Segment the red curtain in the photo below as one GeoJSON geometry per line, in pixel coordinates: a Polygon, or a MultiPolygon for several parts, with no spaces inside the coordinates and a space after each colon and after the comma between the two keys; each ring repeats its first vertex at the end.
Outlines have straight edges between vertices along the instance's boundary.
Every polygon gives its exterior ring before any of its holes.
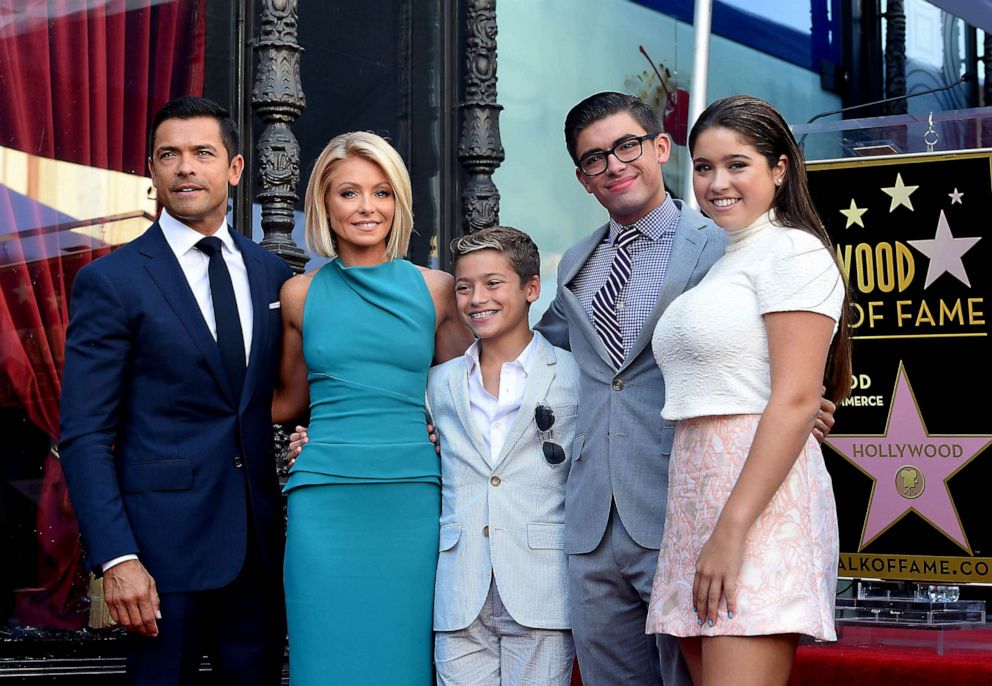
{"type": "Polygon", "coordinates": [[[47,4],[20,0],[0,0],[0,144],[36,155],[137,174],[145,173],[145,138],[152,116],[165,102],[179,94],[202,94],[204,74],[205,0],[108,0],[82,3],[77,0],[49,0],[47,4]]]}
{"type": "MultiPolygon", "coordinates": [[[[147,128],[155,111],[170,99],[182,94],[202,94],[204,75],[205,0],[105,0],[101,2],[0,0],[0,145],[36,155],[99,168],[145,174],[147,128]]],[[[30,421],[56,444],[58,440],[58,409],[69,297],[73,277],[81,267],[113,248],[96,241],[89,243],[67,230],[66,217],[50,225],[51,210],[6,189],[0,189],[0,297],[0,404],[22,408],[30,421]]],[[[17,597],[15,615],[23,625],[77,630],[86,624],[85,604],[86,578],[81,566],[78,533],[58,460],[50,451],[37,457],[43,479],[36,520],[39,547],[37,585],[17,597]]]]}

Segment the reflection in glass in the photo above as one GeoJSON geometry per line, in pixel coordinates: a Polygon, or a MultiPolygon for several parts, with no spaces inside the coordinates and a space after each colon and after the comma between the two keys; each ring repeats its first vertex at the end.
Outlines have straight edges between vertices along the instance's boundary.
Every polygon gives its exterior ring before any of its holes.
{"type": "Polygon", "coordinates": [[[39,630],[78,630],[92,624],[88,594],[90,578],[83,565],[76,522],[58,461],[59,400],[70,291],[75,274],[88,263],[145,231],[156,210],[148,179],[144,178],[147,126],[155,110],[180,93],[202,94],[204,78],[205,3],[192,0],[131,0],[126,3],[3,3],[0,25],[0,167],[0,429],[5,437],[0,453],[0,539],[6,563],[0,567],[0,634],[11,637],[39,630]]]}

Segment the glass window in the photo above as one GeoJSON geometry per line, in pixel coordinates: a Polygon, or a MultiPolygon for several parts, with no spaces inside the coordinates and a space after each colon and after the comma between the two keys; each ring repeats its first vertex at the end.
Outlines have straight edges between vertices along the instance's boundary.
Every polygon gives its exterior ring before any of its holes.
{"type": "MultiPolygon", "coordinates": [[[[618,91],[636,94],[654,107],[674,143],[672,156],[664,168],[664,181],[675,197],[686,198],[687,153],[685,143],[693,54],[692,3],[661,0],[549,0],[538,3],[505,3],[498,6],[498,101],[504,108],[500,116],[501,136],[507,157],[493,176],[501,195],[500,221],[526,231],[534,237],[542,252],[542,297],[531,310],[533,320],[539,318],[555,295],[556,268],[564,250],[608,220],[607,213],[575,180],[575,168],[566,151],[562,128],[567,111],[580,100],[599,91],[618,91]]],[[[719,26],[730,26],[747,3],[742,0],[733,7],[717,1],[714,7],[714,34],[711,39],[707,100],[739,93],[751,93],[777,104],[788,121],[804,121],[815,113],[840,108],[840,97],[823,89],[819,72],[769,52],[775,41],[768,33],[759,46],[721,35],[719,26]]],[[[751,15],[751,21],[772,26],[767,20],[751,15]]],[[[810,17],[810,2],[797,2],[804,10],[810,17]]],[[[810,40],[807,26],[805,42],[808,60],[810,40]]],[[[817,0],[817,6],[826,11],[826,0],[817,0]]],[[[803,14],[796,9],[786,16],[803,14]]]]}
{"type": "MultiPolygon", "coordinates": [[[[0,637],[16,639],[107,626],[105,605],[90,593],[100,591],[83,564],[76,521],[58,460],[59,402],[69,301],[74,276],[82,267],[142,233],[156,214],[156,201],[146,171],[146,130],[156,109],[180,94],[206,94],[226,103],[228,97],[209,93],[209,82],[230,82],[210,75],[206,58],[212,23],[222,26],[217,42],[229,42],[231,3],[211,3],[211,15],[198,0],[135,0],[101,3],[3,3],[0,13],[0,202],[0,435],[0,545],[5,561],[0,567],[0,637]]],[[[230,69],[229,57],[216,65],[221,71],[230,69]]]]}
{"type": "MultiPolygon", "coordinates": [[[[964,21],[924,0],[903,0],[903,9],[905,16],[905,66],[906,94],[911,94],[951,85],[967,72],[976,72],[975,65],[970,64],[966,43],[969,33],[973,31],[964,21]]],[[[972,101],[974,97],[968,83],[946,91],[912,98],[907,101],[907,111],[913,113],[959,109],[977,106],[977,102],[972,101]]],[[[887,9],[889,3],[883,0],[883,11],[887,9]]],[[[888,35],[887,31],[883,36],[883,48],[888,35]]]]}
{"type": "MultiPolygon", "coordinates": [[[[977,48],[986,41],[985,33],[969,25],[962,19],[925,0],[904,0],[897,6],[882,2],[881,57],[887,91],[865,99],[872,101],[901,92],[908,96],[906,100],[894,102],[886,108],[866,107],[847,113],[848,119],[841,120],[840,115],[832,115],[809,125],[792,119],[794,132],[804,146],[808,160],[884,154],[925,152],[932,142],[936,151],[988,148],[992,109],[979,106],[979,87],[985,79],[977,48]],[[895,113],[888,116],[872,116],[880,112],[895,113]]],[[[958,4],[941,0],[939,4],[957,8],[958,4]]]]}

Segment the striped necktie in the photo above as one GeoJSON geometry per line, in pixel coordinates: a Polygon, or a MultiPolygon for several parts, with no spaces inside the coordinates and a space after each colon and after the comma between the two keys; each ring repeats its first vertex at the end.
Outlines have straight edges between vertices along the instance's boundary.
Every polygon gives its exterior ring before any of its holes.
{"type": "Polygon", "coordinates": [[[625,358],[623,339],[616,309],[617,298],[627,283],[631,275],[631,258],[628,250],[630,245],[641,234],[638,229],[631,226],[623,229],[615,239],[616,250],[606,282],[595,294],[592,302],[593,322],[597,332],[606,347],[615,368],[619,369],[625,358]]]}

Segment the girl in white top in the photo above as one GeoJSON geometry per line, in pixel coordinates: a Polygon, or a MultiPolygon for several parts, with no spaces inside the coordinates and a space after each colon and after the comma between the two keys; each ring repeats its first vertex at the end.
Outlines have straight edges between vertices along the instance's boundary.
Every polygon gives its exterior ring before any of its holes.
{"type": "Polygon", "coordinates": [[[700,116],[690,135],[694,190],[701,208],[730,235],[726,254],[697,286],[674,301],[658,323],[652,346],[667,383],[663,418],[678,421],[670,475],[666,523],[647,623],[648,632],[678,635],[695,684],[786,685],[800,633],[827,640],[835,639],[833,616],[838,550],[837,518],[831,485],[817,441],[809,435],[823,384],[828,398],[838,403],[848,394],[851,369],[846,290],[829,241],[810,199],[800,150],[782,116],[768,103],[746,95],[716,101],[700,116]]]}

